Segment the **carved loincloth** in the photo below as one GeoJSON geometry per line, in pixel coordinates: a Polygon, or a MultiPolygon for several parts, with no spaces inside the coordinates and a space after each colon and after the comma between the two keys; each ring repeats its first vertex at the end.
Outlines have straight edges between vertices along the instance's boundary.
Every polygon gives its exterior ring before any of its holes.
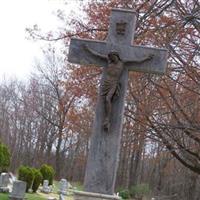
{"type": "Polygon", "coordinates": [[[120,92],[121,85],[120,84],[118,80],[106,80],[102,83],[101,88],[101,96],[107,96],[107,95],[109,92],[110,91],[113,89],[115,91],[113,96],[119,96],[120,92]]]}

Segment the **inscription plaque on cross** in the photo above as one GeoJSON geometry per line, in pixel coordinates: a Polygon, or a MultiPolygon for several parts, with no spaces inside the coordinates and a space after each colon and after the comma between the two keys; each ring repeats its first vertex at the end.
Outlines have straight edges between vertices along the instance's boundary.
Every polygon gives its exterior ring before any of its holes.
{"type": "Polygon", "coordinates": [[[115,100],[112,100],[112,106],[109,121],[109,128],[105,129],[104,125],[105,119],[105,97],[99,92],[92,134],[90,141],[90,147],[85,174],[84,185],[85,191],[97,193],[109,194],[113,195],[119,158],[120,145],[124,107],[124,103],[128,80],[128,71],[135,71],[158,74],[164,74],[167,61],[167,50],[165,49],[140,46],[132,46],[133,42],[136,20],[136,12],[131,10],[121,9],[112,9],[109,26],[109,29],[107,39],[103,41],[80,39],[72,38],[70,45],[68,58],[69,62],[84,65],[94,65],[103,67],[103,71],[101,81],[101,87],[104,83],[107,75],[107,69],[109,65],[109,60],[103,59],[104,58],[109,57],[110,52],[116,52],[121,64],[119,65],[124,67],[119,79],[120,90],[115,100]]]}

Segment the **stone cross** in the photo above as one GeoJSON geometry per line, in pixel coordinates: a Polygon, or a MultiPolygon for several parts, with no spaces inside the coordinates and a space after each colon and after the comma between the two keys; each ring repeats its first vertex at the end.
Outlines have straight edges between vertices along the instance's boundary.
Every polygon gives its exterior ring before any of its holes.
{"type": "Polygon", "coordinates": [[[84,182],[85,191],[97,193],[109,194],[113,194],[114,190],[119,158],[120,145],[122,126],[124,107],[124,103],[128,80],[128,71],[135,71],[158,74],[164,74],[167,60],[167,50],[165,49],[140,46],[132,46],[136,21],[136,12],[132,10],[120,9],[112,9],[108,34],[106,41],[101,41],[72,38],[69,50],[68,60],[72,63],[84,65],[94,65],[103,67],[103,72],[101,82],[103,82],[105,75],[105,69],[108,64],[105,60],[99,58],[89,53],[83,46],[86,46],[102,55],[108,55],[109,52],[114,51],[119,53],[121,60],[140,60],[149,55],[154,55],[153,59],[142,63],[137,63],[133,65],[127,65],[121,76],[120,81],[121,89],[118,97],[112,104],[112,113],[110,123],[109,134],[102,125],[104,120],[105,113],[105,103],[101,95],[99,94],[98,99],[90,146],[84,182]]]}
{"type": "Polygon", "coordinates": [[[9,197],[9,200],[24,200],[26,188],[26,182],[22,181],[14,181],[13,186],[12,192],[11,193],[9,197]]]}

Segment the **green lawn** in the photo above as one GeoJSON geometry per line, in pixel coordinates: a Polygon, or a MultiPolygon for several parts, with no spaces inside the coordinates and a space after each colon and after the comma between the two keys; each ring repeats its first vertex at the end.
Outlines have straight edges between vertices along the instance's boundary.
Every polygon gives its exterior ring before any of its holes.
{"type": "MultiPolygon", "coordinates": [[[[83,191],[83,184],[79,182],[75,182],[71,183],[74,188],[75,186],[77,190],[83,191]]],[[[54,187],[53,188],[53,192],[55,192],[56,193],[59,189],[59,181],[55,181],[54,179],[53,183],[54,187]]]]}
{"type": "MultiPolygon", "coordinates": [[[[43,195],[37,194],[26,194],[26,196],[27,200],[46,200],[47,198],[47,196],[55,196],[58,200],[58,195],[48,194],[49,195],[41,194],[43,195]]],[[[0,200],[8,200],[8,194],[6,194],[0,193],[0,200]]],[[[71,196],[66,197],[67,200],[73,200],[73,197],[71,196]]]]}
{"type": "Polygon", "coordinates": [[[71,184],[73,185],[71,186],[76,187],[77,190],[83,191],[83,185],[79,182],[75,182],[71,184]]]}
{"type": "Polygon", "coordinates": [[[4,194],[0,194],[0,199],[3,200],[7,200],[8,199],[8,195],[4,194]]]}
{"type": "Polygon", "coordinates": [[[46,198],[39,196],[41,195],[35,194],[26,194],[27,199],[30,200],[46,200],[46,198]]]}
{"type": "MultiPolygon", "coordinates": [[[[35,194],[26,194],[27,199],[30,200],[46,200],[46,198],[39,196],[41,195],[35,194]]],[[[8,200],[8,194],[4,194],[0,193],[0,200],[8,200]]]]}
{"type": "MultiPolygon", "coordinates": [[[[45,200],[48,198],[46,197],[47,198],[40,196],[42,195],[34,194],[26,194],[26,196],[27,200],[45,200]]],[[[0,193],[0,200],[8,200],[8,194],[4,194],[0,193]]],[[[65,198],[68,200],[73,200],[73,197],[71,196],[65,198]]],[[[49,196],[51,196],[50,193],[49,196]]],[[[58,200],[58,197],[57,198],[58,200]]]]}

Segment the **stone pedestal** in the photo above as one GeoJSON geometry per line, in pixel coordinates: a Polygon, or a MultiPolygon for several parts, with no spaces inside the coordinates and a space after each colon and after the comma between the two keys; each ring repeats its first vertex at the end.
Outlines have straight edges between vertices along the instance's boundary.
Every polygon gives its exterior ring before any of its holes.
{"type": "Polygon", "coordinates": [[[84,192],[80,191],[74,191],[74,200],[120,200],[121,198],[117,196],[112,195],[108,195],[97,193],[84,192]]]}

